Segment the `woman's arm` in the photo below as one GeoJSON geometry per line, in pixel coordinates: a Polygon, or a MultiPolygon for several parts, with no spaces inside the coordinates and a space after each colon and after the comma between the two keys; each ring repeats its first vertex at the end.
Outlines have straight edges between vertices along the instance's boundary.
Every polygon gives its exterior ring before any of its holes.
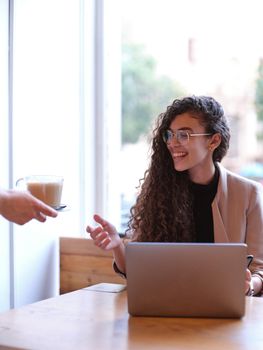
{"type": "Polygon", "coordinates": [[[257,184],[250,199],[250,204],[247,213],[247,218],[246,243],[248,246],[249,254],[252,254],[254,257],[253,261],[250,266],[251,276],[251,283],[250,287],[254,290],[254,295],[261,294],[263,289],[263,237],[263,188],[261,184],[257,184]]]}
{"type": "Polygon", "coordinates": [[[114,225],[109,222],[105,220],[100,216],[96,214],[93,219],[100,225],[98,227],[94,228],[88,225],[86,229],[90,236],[94,241],[95,245],[99,247],[104,250],[110,250],[113,252],[113,256],[118,269],[121,272],[125,274],[126,270],[125,263],[125,248],[124,244],[117,231],[114,225]]]}

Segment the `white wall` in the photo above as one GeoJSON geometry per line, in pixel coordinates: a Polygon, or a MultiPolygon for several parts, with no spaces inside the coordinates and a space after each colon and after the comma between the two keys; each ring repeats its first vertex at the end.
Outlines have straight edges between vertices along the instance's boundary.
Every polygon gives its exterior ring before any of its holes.
{"type": "MultiPolygon", "coordinates": [[[[9,172],[8,149],[9,138],[8,129],[8,0],[0,0],[0,78],[0,101],[1,99],[0,108],[0,164],[1,168],[0,175],[0,187],[8,187],[9,183],[9,172]]],[[[9,263],[10,255],[10,240],[9,231],[10,227],[9,223],[0,216],[0,310],[7,310],[10,306],[10,267],[9,263]]]]}
{"type": "Polygon", "coordinates": [[[18,307],[30,303],[51,297],[59,294],[59,240],[58,236],[54,231],[54,224],[50,221],[43,225],[32,220],[32,222],[22,227],[16,228],[14,236],[14,307],[18,307]]]}

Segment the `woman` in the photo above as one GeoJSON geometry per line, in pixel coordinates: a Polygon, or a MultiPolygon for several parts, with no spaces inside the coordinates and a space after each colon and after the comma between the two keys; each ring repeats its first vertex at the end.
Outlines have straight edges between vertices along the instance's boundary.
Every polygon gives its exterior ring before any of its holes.
{"type": "MultiPolygon", "coordinates": [[[[248,244],[248,253],[254,255],[254,259],[246,275],[246,295],[259,295],[263,288],[263,188],[260,184],[234,174],[225,169],[220,163],[229,148],[230,132],[224,112],[220,104],[211,97],[201,96],[193,96],[181,99],[177,99],[157,118],[157,125],[153,133],[151,163],[145,174],[139,195],[135,204],[131,210],[131,218],[128,225],[132,240],[141,241],[184,242],[214,242],[218,243],[231,242],[239,242],[248,244]]],[[[96,214],[93,219],[100,225],[95,228],[88,226],[87,231],[94,240],[96,245],[104,249],[113,251],[116,270],[125,274],[125,248],[114,226],[96,214]]]]}

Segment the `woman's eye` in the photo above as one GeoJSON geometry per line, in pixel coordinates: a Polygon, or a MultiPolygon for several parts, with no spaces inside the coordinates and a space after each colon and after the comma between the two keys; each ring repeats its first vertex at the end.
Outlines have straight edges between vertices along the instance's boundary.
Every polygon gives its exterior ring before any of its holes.
{"type": "Polygon", "coordinates": [[[182,133],[179,133],[178,137],[179,135],[179,138],[183,139],[187,139],[188,138],[188,134],[184,132],[180,132],[182,133]]]}

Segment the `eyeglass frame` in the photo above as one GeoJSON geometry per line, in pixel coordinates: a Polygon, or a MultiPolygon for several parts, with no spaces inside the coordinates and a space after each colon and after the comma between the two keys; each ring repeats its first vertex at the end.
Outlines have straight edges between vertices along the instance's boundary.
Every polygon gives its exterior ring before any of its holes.
{"type": "Polygon", "coordinates": [[[211,136],[214,134],[210,133],[190,133],[189,131],[185,130],[176,130],[174,133],[172,130],[168,129],[162,133],[163,142],[164,140],[165,144],[169,144],[174,137],[176,136],[176,140],[181,144],[185,144],[185,145],[189,143],[190,139],[190,137],[207,136],[211,136]],[[180,135],[178,139],[178,134],[180,134],[181,133],[185,133],[187,136],[187,141],[183,142],[180,141],[180,135]],[[170,141],[166,140],[164,134],[168,132],[172,137],[168,138],[170,139],[170,141]]]}

